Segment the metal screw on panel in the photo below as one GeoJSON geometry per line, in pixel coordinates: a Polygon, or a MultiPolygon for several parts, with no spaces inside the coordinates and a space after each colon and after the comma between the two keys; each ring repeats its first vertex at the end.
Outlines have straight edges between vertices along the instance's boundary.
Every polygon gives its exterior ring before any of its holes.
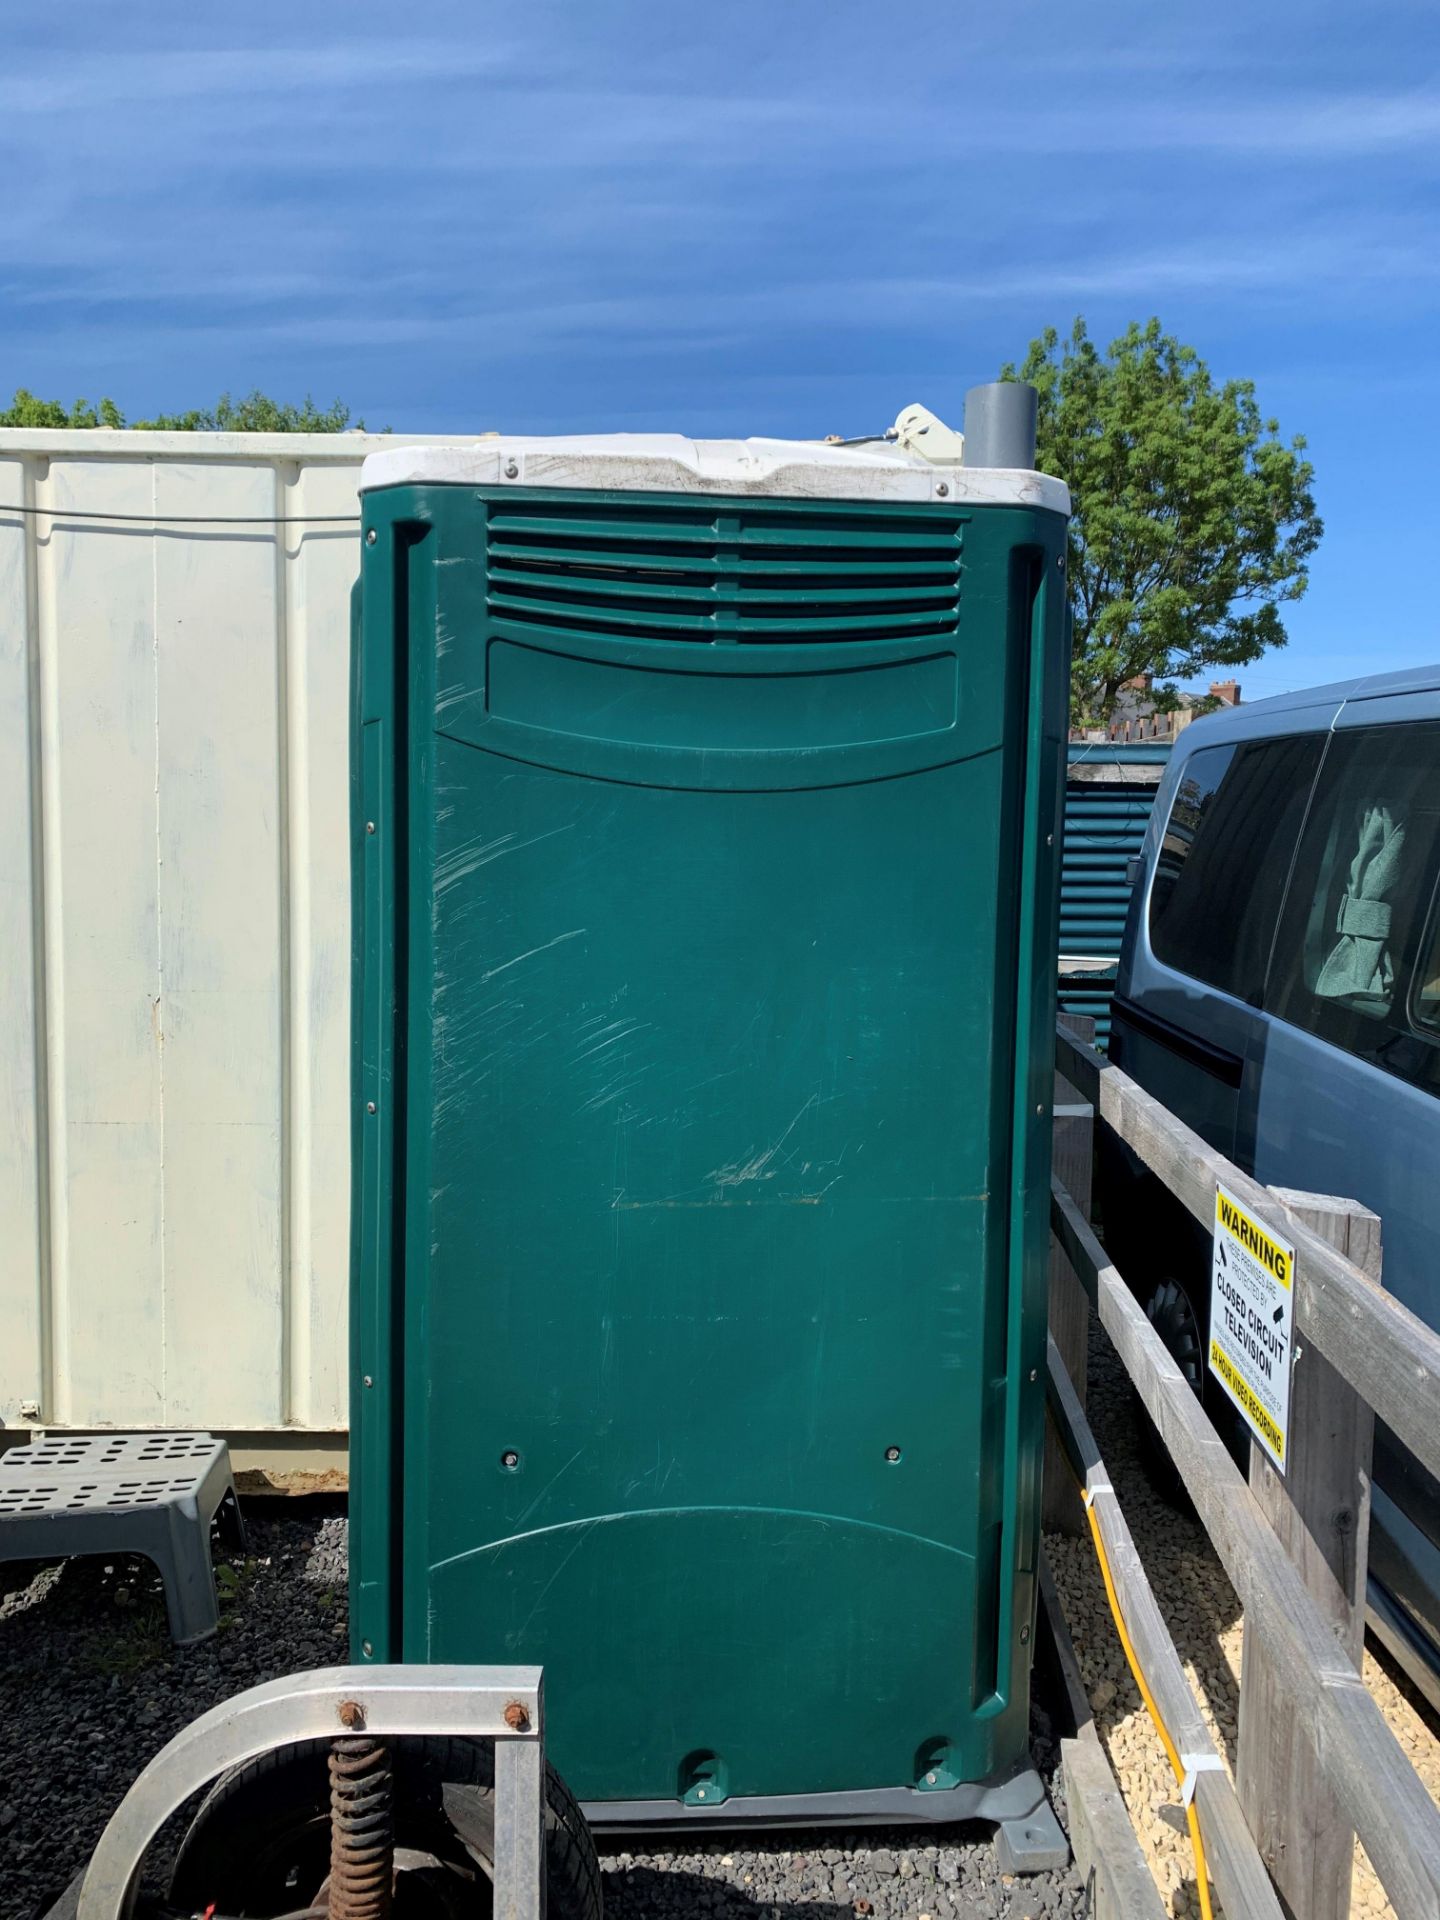
{"type": "Polygon", "coordinates": [[[1066,565],[1066,557],[1064,553],[1057,554],[1056,563],[1058,570],[1064,572],[1066,565]]]}
{"type": "Polygon", "coordinates": [[[1048,847],[1053,846],[1054,838],[1053,833],[1051,834],[1047,834],[1045,843],[1048,847]]]}
{"type": "Polygon", "coordinates": [[[527,1708],[522,1702],[512,1701],[506,1705],[502,1716],[505,1724],[514,1732],[526,1731],[529,1725],[529,1716],[527,1708]]]}
{"type": "Polygon", "coordinates": [[[902,1457],[900,1447],[892,1445],[886,1448],[884,1456],[885,1460],[890,1463],[898,1463],[902,1457]]]}
{"type": "Polygon", "coordinates": [[[1033,1368],[1029,1370],[1029,1381],[1032,1383],[1036,1382],[1038,1375],[1037,1369],[1033,1368]]]}
{"type": "Polygon", "coordinates": [[[372,1100],[367,1102],[367,1112],[373,1116],[377,1111],[377,1103],[372,1100]]]}
{"type": "Polygon", "coordinates": [[[935,1773],[931,1772],[925,1776],[926,1784],[932,1786],[937,1785],[937,1777],[935,1773]]]}
{"type": "Polygon", "coordinates": [[[519,1453],[513,1450],[507,1450],[501,1454],[500,1463],[505,1470],[514,1470],[519,1465],[519,1453]]]}
{"type": "Polygon", "coordinates": [[[1043,1116],[1045,1110],[1044,1103],[1038,1104],[1035,1109],[1037,1116],[1043,1116]]]}
{"type": "Polygon", "coordinates": [[[354,1701],[349,1700],[342,1702],[338,1710],[338,1717],[342,1725],[349,1729],[359,1729],[364,1727],[364,1711],[361,1705],[354,1701]]]}
{"type": "Polygon", "coordinates": [[[1030,1636],[1030,1628],[1028,1626],[1022,1626],[1020,1633],[1020,1640],[1022,1644],[1028,1643],[1030,1636]]]}
{"type": "Polygon", "coordinates": [[[367,1374],[362,1377],[363,1386],[368,1389],[373,1387],[373,1376],[367,1374]]]}
{"type": "Polygon", "coordinates": [[[376,544],[377,540],[377,531],[372,527],[366,534],[366,544],[372,546],[376,544]]]}
{"type": "Polygon", "coordinates": [[[376,830],[376,823],[373,821],[367,821],[365,824],[365,832],[369,835],[375,834],[376,830]]]}
{"type": "Polygon", "coordinates": [[[697,1799],[704,1799],[706,1795],[706,1791],[703,1787],[696,1789],[696,1795],[697,1799]]]}
{"type": "Polygon", "coordinates": [[[372,1644],[368,1639],[361,1642],[361,1650],[364,1657],[368,1658],[373,1655],[373,1648],[372,1644]]]}
{"type": "Polygon", "coordinates": [[[938,482],[935,489],[937,496],[944,497],[948,495],[949,491],[948,483],[942,481],[938,482]]]}
{"type": "Polygon", "coordinates": [[[517,462],[512,460],[506,463],[504,471],[507,478],[513,479],[517,477],[519,470],[517,462]]]}

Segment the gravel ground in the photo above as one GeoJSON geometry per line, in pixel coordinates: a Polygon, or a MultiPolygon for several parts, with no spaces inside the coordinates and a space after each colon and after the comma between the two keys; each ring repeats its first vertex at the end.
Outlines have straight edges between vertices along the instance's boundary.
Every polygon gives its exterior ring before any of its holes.
{"type": "MultiPolygon", "coordinates": [[[[249,1502],[252,1559],[221,1570],[222,1627],[213,1641],[181,1651],[169,1644],[158,1582],[147,1562],[122,1558],[68,1562],[64,1567],[0,1566],[0,1920],[38,1920],[83,1864],[114,1806],[147,1759],[191,1717],[240,1690],[282,1673],[345,1659],[345,1510],[339,1501],[249,1502]]],[[[664,1915],[695,1915],[701,1920],[921,1920],[979,1920],[1079,1920],[1086,1906],[1075,1872],[1011,1879],[996,1869],[989,1829],[968,1827],[925,1832],[794,1833],[722,1837],[690,1854],[618,1851],[602,1855],[608,1920],[651,1920],[664,1915]]],[[[1059,1756],[1042,1706],[1034,1716],[1036,1760],[1049,1780],[1059,1756]]],[[[160,1879],[177,1836],[170,1833],[152,1855],[152,1871],[160,1879]]],[[[1051,1787],[1064,1820],[1059,1783],[1051,1787]]]]}
{"type": "Polygon", "coordinates": [[[345,1524],[339,1504],[307,1503],[303,1514],[273,1502],[267,1510],[249,1508],[252,1560],[219,1568],[222,1630],[209,1641],[182,1651],[169,1642],[158,1578],[147,1561],[119,1556],[71,1561],[62,1566],[0,1565],[0,1920],[37,1920],[85,1862],[118,1799],[151,1756],[189,1719],[240,1690],[289,1671],[344,1661],[346,1631],[345,1524]]]}
{"type": "Polygon", "coordinates": [[[658,1915],[766,1916],[766,1920],[785,1920],[803,1914],[807,1920],[846,1920],[872,1914],[879,1920],[995,1916],[1077,1916],[1085,1913],[1085,1901],[1073,1872],[1013,1879],[998,1872],[988,1834],[981,1830],[945,1830],[936,1843],[916,1847],[914,1832],[874,1830],[864,1834],[786,1832],[759,1849],[738,1834],[686,1855],[649,1855],[627,1852],[602,1855],[607,1920],[647,1920],[658,1915]]]}
{"type": "MultiPolygon", "coordinates": [[[[223,1698],[282,1672],[344,1659],[346,1532],[342,1501],[250,1502],[252,1559],[221,1571],[222,1631],[209,1643],[181,1652],[169,1644],[157,1579],[143,1560],[79,1561],[59,1567],[0,1566],[0,1920],[38,1920],[87,1857],[112,1807],[141,1766],[184,1722],[223,1698]]],[[[722,1920],[903,1920],[1082,1915],[1085,1904],[1074,1873],[1010,1880],[998,1874],[987,1830],[968,1827],[920,1836],[899,1831],[732,1836],[683,1855],[620,1850],[602,1855],[609,1920],[649,1920],[673,1913],[722,1920]]],[[[1159,1600],[1221,1751],[1234,1764],[1242,1631],[1236,1598],[1198,1523],[1159,1500],[1144,1477],[1124,1372],[1096,1327],[1091,1342],[1089,1413],[1159,1600]]],[[[1088,1540],[1050,1539],[1047,1544],[1096,1720],[1170,1913],[1198,1914],[1191,1857],[1168,1765],[1123,1661],[1088,1540]]],[[[1400,1677],[1367,1650],[1366,1679],[1433,1795],[1440,1801],[1440,1724],[1400,1677]]],[[[1358,1847],[1355,1913],[1385,1917],[1392,1911],[1358,1847]]],[[[1034,1723],[1036,1759],[1049,1780],[1057,1754],[1042,1708],[1034,1723]]],[[[154,1864],[163,1873],[168,1851],[163,1837],[154,1864]]],[[[1050,1783],[1063,1819],[1061,1782],[1050,1783]]]]}
{"type": "MultiPolygon", "coordinates": [[[[1155,1493],[1144,1473],[1128,1381],[1120,1362],[1092,1315],[1087,1412],[1149,1578],[1219,1751],[1234,1771],[1243,1629],[1239,1603],[1198,1519],[1176,1511],[1155,1493]]],[[[1077,1540],[1050,1538],[1047,1547],[1095,1719],[1168,1910],[1175,1916],[1199,1915],[1193,1861],[1170,1767],[1126,1666],[1114,1629],[1089,1537],[1077,1540]]],[[[1403,1678],[1367,1646],[1364,1679],[1433,1797],[1440,1803],[1440,1721],[1403,1678]]],[[[1355,1915],[1392,1916],[1391,1908],[1361,1848],[1357,1846],[1352,1905],[1355,1915]]]]}

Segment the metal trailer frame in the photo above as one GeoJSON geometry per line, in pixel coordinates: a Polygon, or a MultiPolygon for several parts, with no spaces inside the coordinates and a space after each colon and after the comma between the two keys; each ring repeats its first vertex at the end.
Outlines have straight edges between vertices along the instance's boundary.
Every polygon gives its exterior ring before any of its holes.
{"type": "Polygon", "coordinates": [[[287,1676],[240,1693],[187,1724],[140,1773],[106,1826],[81,1882],[76,1920],[128,1920],[146,1852],[164,1823],[221,1773],[280,1747],[361,1732],[379,1739],[420,1735],[490,1739],[495,1745],[494,1920],[545,1920],[543,1683],[539,1666],[413,1665],[338,1667],[287,1676]]]}

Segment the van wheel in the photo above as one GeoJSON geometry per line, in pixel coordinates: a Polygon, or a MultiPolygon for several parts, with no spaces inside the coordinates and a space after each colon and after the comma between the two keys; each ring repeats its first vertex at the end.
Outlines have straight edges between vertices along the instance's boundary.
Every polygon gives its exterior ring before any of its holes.
{"type": "MultiPolygon", "coordinates": [[[[1167,1277],[1156,1284],[1144,1305],[1147,1317],[1198,1399],[1203,1400],[1203,1376],[1202,1343],[1199,1323],[1187,1291],[1175,1280],[1167,1277]]],[[[1144,1468],[1153,1487],[1167,1502],[1187,1512],[1194,1512],[1189,1497],[1160,1433],[1136,1393],[1135,1407],[1146,1443],[1143,1450],[1144,1468]]]]}
{"type": "MultiPolygon", "coordinates": [[[[1157,1283],[1145,1303],[1146,1315],[1203,1407],[1206,1416],[1242,1473],[1248,1472],[1251,1439],[1245,1421],[1205,1364],[1206,1336],[1187,1289],[1169,1277],[1157,1283]]],[[[1194,1507],[1161,1436],[1136,1393],[1135,1407],[1145,1439],[1144,1462],[1146,1473],[1157,1494],[1181,1511],[1193,1515],[1194,1507]]]]}

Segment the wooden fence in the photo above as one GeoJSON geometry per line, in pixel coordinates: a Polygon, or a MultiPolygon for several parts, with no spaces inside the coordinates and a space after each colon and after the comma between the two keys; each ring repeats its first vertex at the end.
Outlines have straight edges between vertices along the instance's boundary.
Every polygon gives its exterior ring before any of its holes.
{"type": "Polygon", "coordinates": [[[1354,1833],[1358,1834],[1400,1920],[1440,1920],[1440,1815],[1361,1679],[1371,1428],[1378,1415],[1433,1473],[1440,1473],[1440,1337],[1380,1288],[1379,1222],[1351,1201],[1266,1189],[1233,1165],[1061,1023],[1056,1068],[1209,1232],[1213,1227],[1217,1182],[1223,1182],[1263,1227],[1294,1247],[1295,1364],[1285,1478],[1255,1453],[1248,1483],[1203,1412],[1199,1401],[1061,1179],[1052,1183],[1052,1229],[1172,1457],[1244,1610],[1245,1630],[1236,1785],[1217,1767],[1211,1742],[1100,1461],[1061,1350],[1050,1343],[1050,1409],[1065,1449],[1091,1497],[1124,1616],[1148,1683],[1186,1764],[1215,1887],[1229,1920],[1276,1920],[1283,1908],[1304,1920],[1346,1920],[1354,1833]]]}

